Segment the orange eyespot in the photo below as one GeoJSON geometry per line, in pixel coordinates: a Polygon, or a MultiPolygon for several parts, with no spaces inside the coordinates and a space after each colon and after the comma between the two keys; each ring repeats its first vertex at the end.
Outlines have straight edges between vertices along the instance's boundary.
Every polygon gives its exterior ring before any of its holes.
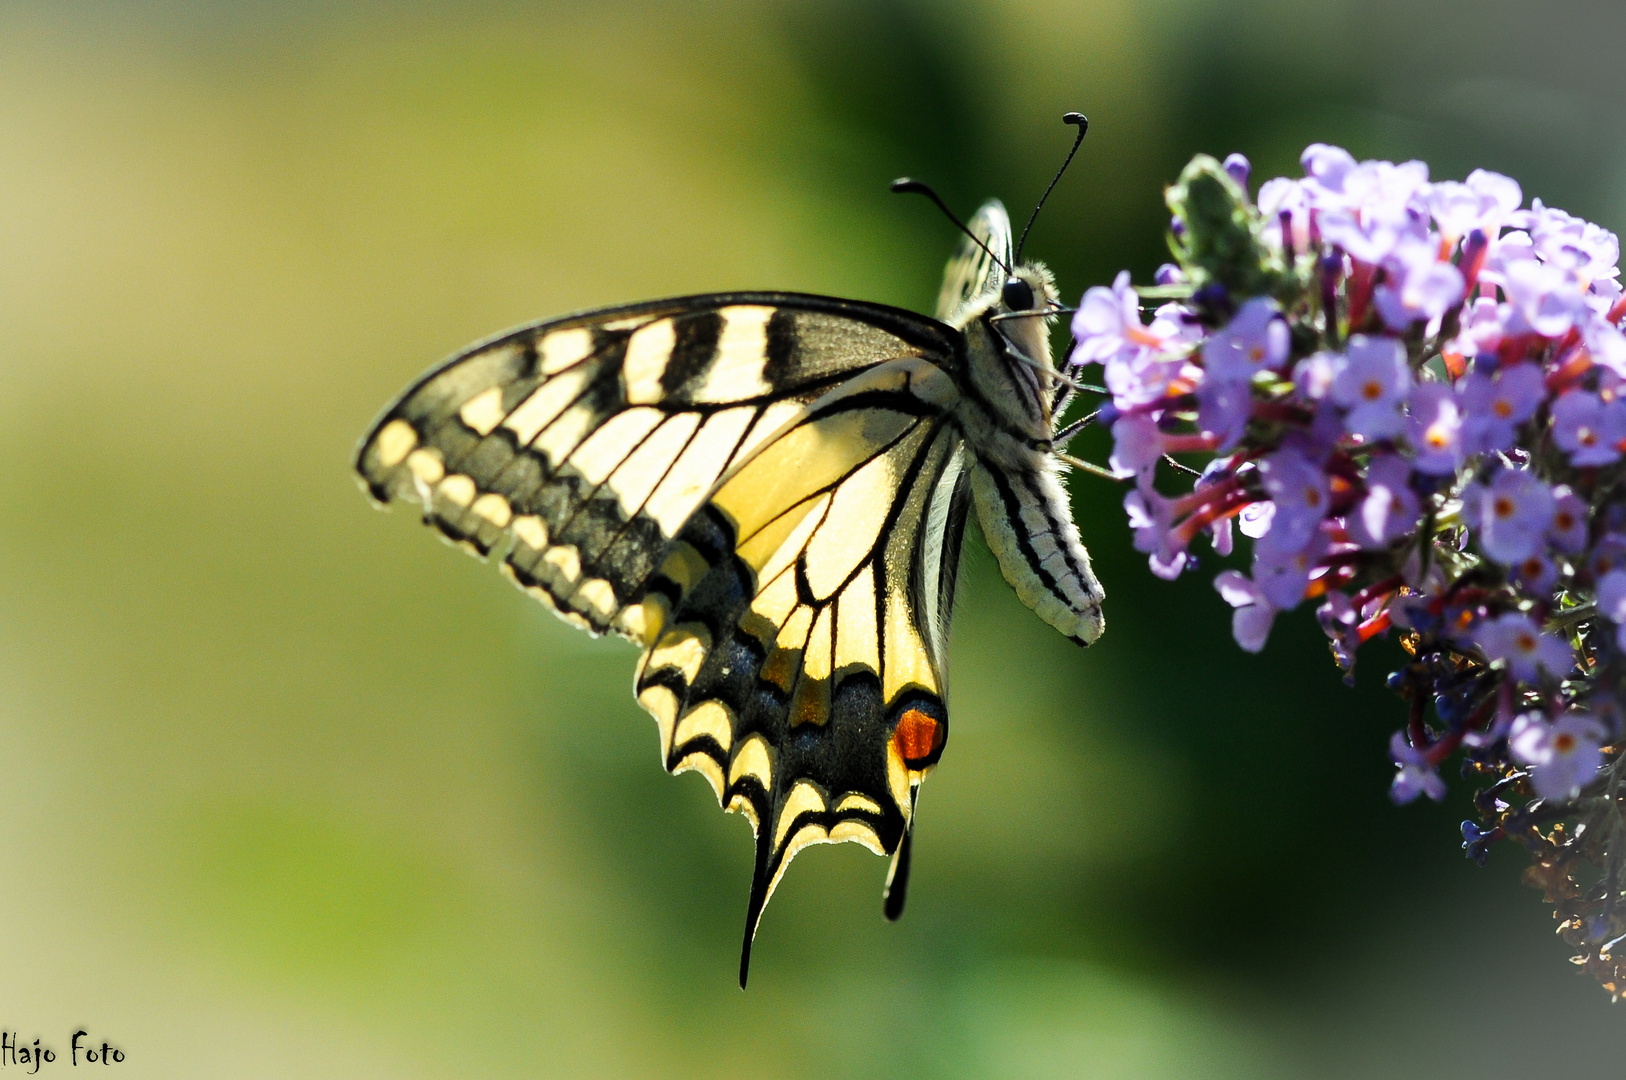
{"type": "Polygon", "coordinates": [[[907,765],[931,759],[941,748],[943,740],[943,727],[935,719],[918,709],[911,708],[905,711],[899,721],[893,736],[893,742],[907,765]]]}

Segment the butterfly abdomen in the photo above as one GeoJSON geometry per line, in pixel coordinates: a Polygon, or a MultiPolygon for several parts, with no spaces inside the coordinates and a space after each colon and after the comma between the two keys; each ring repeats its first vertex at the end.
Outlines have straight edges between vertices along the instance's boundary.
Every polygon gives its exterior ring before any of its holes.
{"type": "Polygon", "coordinates": [[[1091,568],[1089,557],[1078,535],[1064,489],[1047,461],[1036,453],[1029,469],[991,468],[979,463],[972,473],[972,496],[983,533],[1006,579],[1021,600],[1046,622],[1082,646],[1092,644],[1105,627],[1101,607],[1104,593],[1091,568]]]}

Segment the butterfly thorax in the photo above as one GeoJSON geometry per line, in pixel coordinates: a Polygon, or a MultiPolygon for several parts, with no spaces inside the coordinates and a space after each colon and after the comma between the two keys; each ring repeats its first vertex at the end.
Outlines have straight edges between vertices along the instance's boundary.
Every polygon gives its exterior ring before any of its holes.
{"type": "MultiPolygon", "coordinates": [[[[1048,333],[1051,319],[1042,316],[1014,317],[997,288],[966,302],[949,321],[965,335],[968,393],[957,412],[961,425],[982,456],[1008,462],[1031,462],[1035,453],[1047,449],[1052,428],[1054,383],[1040,369],[1053,370],[1048,333]]],[[[1056,291],[1049,271],[1039,263],[1017,267],[1015,277],[1030,284],[1038,311],[1056,306],[1056,291]]]]}

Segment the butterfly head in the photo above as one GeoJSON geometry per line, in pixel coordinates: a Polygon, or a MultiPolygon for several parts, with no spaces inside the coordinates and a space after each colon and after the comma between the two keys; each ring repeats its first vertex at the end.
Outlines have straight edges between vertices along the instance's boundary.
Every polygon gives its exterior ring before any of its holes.
{"type": "Polygon", "coordinates": [[[997,302],[989,306],[988,315],[993,317],[990,325],[997,327],[999,336],[1024,356],[1046,366],[1050,365],[1049,329],[1061,307],[1053,275],[1042,263],[1030,262],[1016,267],[1012,275],[1003,282],[997,302]]]}

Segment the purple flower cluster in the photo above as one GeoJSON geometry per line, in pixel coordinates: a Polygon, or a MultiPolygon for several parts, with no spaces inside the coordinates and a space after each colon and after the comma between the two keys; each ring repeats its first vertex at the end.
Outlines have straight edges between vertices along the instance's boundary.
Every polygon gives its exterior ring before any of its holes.
{"type": "MultiPolygon", "coordinates": [[[[1193,564],[1192,545],[1203,537],[1221,557],[1233,554],[1233,529],[1252,541],[1249,569],[1226,569],[1215,578],[1241,648],[1261,651],[1277,614],[1311,600],[1337,660],[1350,675],[1359,645],[1396,628],[1413,660],[1389,681],[1410,703],[1410,720],[1392,739],[1395,801],[1445,797],[1440,764],[1461,751],[1468,773],[1494,782],[1477,804],[1489,827],[1464,823],[1469,854],[1482,860],[1491,842],[1513,835],[1553,867],[1564,844],[1592,860],[1601,828],[1626,833],[1612,794],[1626,675],[1626,343],[1618,238],[1596,225],[1524,197],[1515,180],[1479,169],[1462,181],[1431,181],[1424,163],[1359,162],[1340,148],[1316,144],[1303,153],[1304,177],[1271,179],[1249,197],[1246,160],[1196,158],[1168,194],[1177,262],[1160,269],[1156,285],[1137,291],[1126,274],[1085,294],[1073,322],[1072,373],[1098,364],[1109,399],[1096,414],[1113,432],[1112,472],[1133,484],[1124,502],[1136,544],[1157,576],[1174,579],[1193,564]],[[1159,482],[1199,471],[1190,491],[1169,495],[1159,482]],[[1574,832],[1542,833],[1538,824],[1581,819],[1574,832]],[[1163,300],[1145,321],[1141,296],[1163,300]],[[1590,821],[1593,847],[1576,840],[1590,821]]],[[[1626,904],[1615,910],[1616,881],[1576,933],[1608,961],[1597,934],[1626,934],[1626,904]]]]}

